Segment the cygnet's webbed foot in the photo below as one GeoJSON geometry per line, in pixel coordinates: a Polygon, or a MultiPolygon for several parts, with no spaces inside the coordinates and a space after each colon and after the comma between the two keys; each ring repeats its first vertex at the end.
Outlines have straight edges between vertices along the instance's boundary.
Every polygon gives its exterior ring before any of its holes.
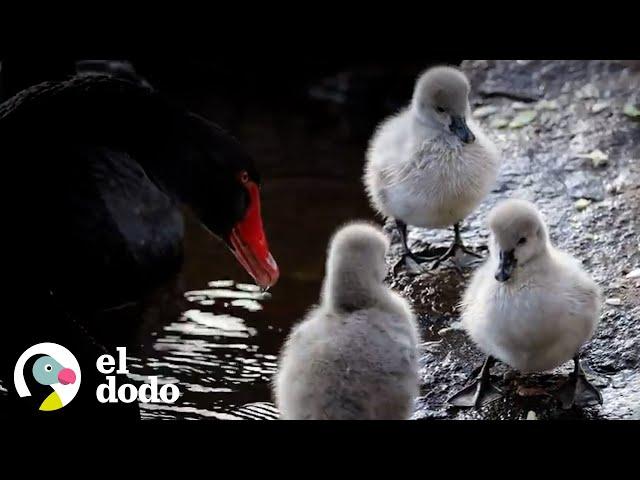
{"type": "Polygon", "coordinates": [[[450,404],[459,407],[474,407],[477,409],[494,401],[502,397],[502,392],[490,382],[490,368],[495,362],[494,357],[488,356],[481,368],[474,381],[469,385],[453,395],[446,401],[450,404]]]}
{"type": "Polygon", "coordinates": [[[459,223],[454,224],[454,225],[454,231],[455,235],[453,243],[451,245],[445,253],[436,259],[436,261],[432,264],[431,269],[435,269],[444,261],[455,256],[458,250],[477,258],[482,258],[482,255],[479,254],[468,248],[464,245],[460,233],[459,223]]]}
{"type": "Polygon", "coordinates": [[[411,268],[410,261],[414,262],[418,266],[423,263],[431,261],[437,257],[431,256],[425,256],[418,254],[412,252],[407,250],[402,253],[399,259],[395,264],[393,270],[394,275],[397,275],[403,265],[411,268]]]}
{"type": "Polygon", "coordinates": [[[561,403],[563,409],[569,409],[575,406],[581,407],[604,403],[600,390],[588,381],[584,371],[580,365],[579,358],[576,354],[574,358],[575,371],[571,373],[568,380],[554,393],[561,403]]]}
{"type": "Polygon", "coordinates": [[[411,251],[408,246],[407,239],[407,226],[403,221],[396,219],[395,222],[400,235],[401,241],[403,248],[403,252],[400,258],[393,268],[394,275],[397,275],[400,266],[406,264],[408,258],[419,265],[426,262],[434,260],[437,256],[427,254],[431,251],[429,248],[425,251],[419,253],[411,251]]]}

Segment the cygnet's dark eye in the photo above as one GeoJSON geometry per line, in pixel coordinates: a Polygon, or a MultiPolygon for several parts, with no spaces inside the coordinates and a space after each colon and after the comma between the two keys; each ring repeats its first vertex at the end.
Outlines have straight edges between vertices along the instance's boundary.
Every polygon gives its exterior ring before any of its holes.
{"type": "Polygon", "coordinates": [[[518,241],[518,245],[524,245],[526,243],[527,239],[525,237],[521,237],[518,241]]]}
{"type": "Polygon", "coordinates": [[[436,109],[438,112],[442,113],[446,110],[443,107],[437,106],[436,109]]]}

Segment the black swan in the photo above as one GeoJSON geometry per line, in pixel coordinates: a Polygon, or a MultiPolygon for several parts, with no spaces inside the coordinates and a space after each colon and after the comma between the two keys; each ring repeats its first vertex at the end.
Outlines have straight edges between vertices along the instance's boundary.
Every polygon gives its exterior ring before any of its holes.
{"type": "Polygon", "coordinates": [[[170,103],[151,89],[107,75],[81,75],[62,82],[47,82],[28,88],[0,105],[0,145],[3,161],[19,171],[12,177],[30,184],[31,201],[24,205],[33,211],[21,212],[29,225],[37,218],[39,232],[48,232],[45,253],[42,244],[32,254],[41,256],[41,268],[54,278],[46,279],[54,290],[71,291],[76,299],[84,292],[92,299],[99,290],[109,291],[112,297],[120,297],[156,281],[179,264],[184,225],[178,203],[187,204],[206,228],[225,241],[240,263],[261,287],[269,287],[278,280],[278,268],[269,251],[260,216],[259,177],[251,159],[236,141],[209,121],[170,103]]]}
{"type": "Polygon", "coordinates": [[[12,300],[5,313],[12,319],[5,323],[0,359],[3,386],[9,391],[13,365],[23,350],[41,340],[64,343],[79,359],[86,382],[93,385],[79,391],[90,412],[95,402],[95,383],[101,380],[95,373],[95,360],[104,349],[82,338],[68,312],[110,307],[132,300],[176,272],[182,259],[183,221],[180,205],[186,205],[208,230],[224,241],[240,263],[262,288],[268,288],[277,282],[280,272],[269,250],[261,219],[259,187],[261,179],[249,155],[233,138],[211,122],[167,100],[144,83],[136,83],[111,75],[83,74],[60,81],[49,81],[27,88],[0,105],[0,153],[6,178],[19,187],[19,194],[12,193],[4,203],[8,207],[4,221],[10,226],[9,245],[5,249],[17,264],[11,272],[12,286],[4,295],[12,300]]]}

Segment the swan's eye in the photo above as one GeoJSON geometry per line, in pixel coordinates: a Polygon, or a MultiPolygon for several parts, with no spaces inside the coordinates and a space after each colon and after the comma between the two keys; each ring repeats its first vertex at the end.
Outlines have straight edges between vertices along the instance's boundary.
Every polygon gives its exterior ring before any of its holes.
{"type": "Polygon", "coordinates": [[[518,241],[518,245],[524,245],[526,243],[527,239],[525,237],[521,237],[518,241]]]}
{"type": "Polygon", "coordinates": [[[44,367],[45,371],[49,372],[53,370],[52,365],[48,364],[47,363],[44,367]]]}
{"type": "Polygon", "coordinates": [[[247,172],[245,171],[241,171],[238,177],[241,183],[245,184],[246,183],[249,181],[249,176],[247,172]]]}
{"type": "Polygon", "coordinates": [[[443,107],[437,106],[436,109],[438,112],[442,113],[446,110],[443,107]]]}

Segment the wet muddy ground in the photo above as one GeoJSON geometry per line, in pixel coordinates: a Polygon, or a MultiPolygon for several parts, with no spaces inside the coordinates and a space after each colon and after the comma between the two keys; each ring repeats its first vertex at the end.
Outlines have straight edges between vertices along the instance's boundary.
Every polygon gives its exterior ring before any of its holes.
{"type": "MultiPolygon", "coordinates": [[[[496,200],[508,197],[524,198],[536,202],[548,220],[551,238],[555,245],[576,255],[602,287],[604,300],[600,325],[592,341],[582,351],[583,364],[593,382],[602,388],[604,406],[564,411],[550,394],[573,368],[571,362],[551,372],[524,376],[499,364],[493,370],[495,384],[505,392],[505,397],[476,412],[446,406],[446,398],[466,384],[474,367],[482,361],[482,356],[458,327],[459,313],[457,303],[474,267],[464,258],[459,259],[460,268],[451,264],[426,272],[408,267],[390,280],[392,286],[412,299],[424,332],[422,364],[422,392],[414,418],[441,418],[524,419],[529,415],[538,418],[600,418],[619,419],[640,418],[640,279],[638,275],[640,260],[640,123],[630,115],[629,104],[635,104],[640,85],[639,74],[631,72],[616,62],[471,61],[462,63],[473,84],[473,106],[481,124],[502,150],[504,163],[497,185],[478,211],[464,221],[463,236],[467,244],[484,250],[488,233],[482,221],[496,200]]],[[[445,245],[451,238],[452,232],[413,229],[410,237],[418,251],[428,242],[445,245]]]]}

